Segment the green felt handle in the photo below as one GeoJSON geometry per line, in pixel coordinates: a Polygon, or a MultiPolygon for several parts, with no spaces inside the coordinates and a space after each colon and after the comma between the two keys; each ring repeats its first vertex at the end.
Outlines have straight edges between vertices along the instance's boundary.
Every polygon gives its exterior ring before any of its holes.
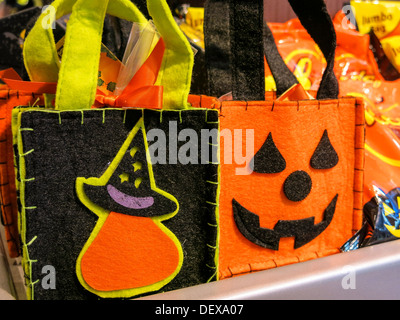
{"type": "MultiPolygon", "coordinates": [[[[55,14],[55,19],[57,20],[72,12],[73,7],[78,0],[55,0],[48,9],[43,12],[26,38],[23,50],[24,52],[24,61],[29,76],[32,81],[45,82],[56,82],[58,79],[58,75],[60,64],[57,53],[53,32],[48,23],[53,11],[55,14]]],[[[140,11],[133,4],[129,2],[118,0],[112,0],[107,7],[107,13],[128,20],[133,18],[135,22],[144,23],[147,21],[140,11]],[[120,10],[120,7],[126,7],[120,10]]],[[[96,12],[100,7],[98,5],[96,12]]]]}
{"type": "MultiPolygon", "coordinates": [[[[144,24],[148,21],[130,0],[55,0],[51,5],[56,11],[56,20],[72,11],[72,13],[68,22],[61,65],[58,59],[52,29],[42,27],[49,15],[46,11],[41,15],[25,41],[24,50],[24,59],[27,71],[32,81],[53,82],[58,82],[56,97],[56,110],[72,110],[89,109],[94,103],[96,91],[103,23],[106,13],[130,21],[144,24]]],[[[165,0],[148,0],[149,11],[166,45],[166,51],[158,85],[164,86],[164,109],[180,109],[187,108],[187,98],[189,94],[191,73],[193,61],[193,53],[187,40],[176,24],[165,0]],[[177,74],[177,68],[181,73],[177,74]]]]}
{"type": "Polygon", "coordinates": [[[194,62],[194,54],[189,42],[184,34],[176,23],[174,19],[168,4],[165,0],[147,0],[147,4],[149,13],[153,18],[153,20],[165,43],[166,48],[158,82],[164,87],[164,109],[186,109],[190,108],[188,101],[192,77],[192,73],[194,62]]]}

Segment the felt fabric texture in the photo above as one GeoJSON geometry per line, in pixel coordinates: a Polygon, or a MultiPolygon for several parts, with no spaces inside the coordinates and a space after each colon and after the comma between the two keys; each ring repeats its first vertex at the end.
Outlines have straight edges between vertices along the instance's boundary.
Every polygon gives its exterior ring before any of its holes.
{"type": "MultiPolygon", "coordinates": [[[[41,8],[37,7],[32,7],[1,18],[0,21],[0,33],[2,36],[2,40],[0,44],[0,52],[2,53],[0,57],[0,70],[4,70],[10,68],[14,69],[22,78],[24,80],[28,80],[28,75],[25,69],[23,57],[23,44],[26,36],[30,31],[41,12],[41,8]]],[[[55,29],[53,29],[54,38],[58,41],[65,33],[65,28],[57,20],[55,24],[55,29]]]]}
{"type": "MultiPolygon", "coordinates": [[[[101,177],[120,150],[132,130],[142,117],[147,137],[153,128],[165,133],[169,147],[178,151],[189,142],[178,139],[178,133],[185,129],[193,129],[200,138],[203,128],[218,134],[218,112],[214,110],[191,110],[173,111],[102,109],[81,111],[26,111],[17,114],[20,121],[18,145],[19,162],[22,228],[21,236],[24,246],[24,264],[27,277],[29,298],[37,300],[76,299],[100,299],[97,294],[89,291],[80,284],[76,271],[77,260],[99,221],[99,216],[80,201],[76,189],[77,178],[101,177]],[[40,283],[43,277],[42,268],[47,265],[53,265],[57,273],[57,285],[55,290],[45,290],[40,283]],[[171,124],[176,124],[176,132],[170,129],[171,124]]],[[[207,163],[171,164],[170,159],[174,154],[167,153],[165,163],[152,163],[154,180],[158,188],[173,196],[179,204],[179,209],[174,216],[159,223],[174,235],[182,247],[183,258],[179,273],[168,283],[158,290],[142,294],[167,291],[212,281],[217,279],[219,170],[218,165],[211,160],[207,163]]],[[[122,235],[120,240],[133,240],[122,230],[116,233],[111,228],[102,231],[109,231],[116,237],[107,247],[122,244],[117,238],[122,235]]],[[[152,226],[152,238],[159,230],[150,217],[142,217],[142,225],[152,226]]],[[[133,215],[125,215],[124,219],[118,221],[127,225],[137,221],[133,215]]],[[[126,251],[117,248],[109,253],[122,260],[126,251]]],[[[144,272],[143,265],[131,265],[127,272],[144,272]]],[[[217,152],[218,146],[206,144],[210,151],[210,157],[217,152]]],[[[157,273],[148,277],[163,277],[163,270],[152,270],[157,273]]],[[[150,236],[141,234],[140,240],[137,244],[143,247],[141,241],[150,236]]],[[[155,256],[150,255],[142,262],[150,263],[155,256]]],[[[120,292],[115,291],[106,298],[116,298],[120,292]]],[[[147,189],[144,172],[141,187],[147,189]]],[[[100,239],[107,239],[113,236],[108,232],[100,239]]],[[[172,249],[176,245],[163,241],[172,249]]],[[[149,142],[149,147],[156,143],[156,139],[149,142]]],[[[117,170],[125,166],[122,160],[117,170]]],[[[175,256],[174,250],[165,250],[175,256]]],[[[162,208],[163,214],[168,208],[162,208]]],[[[140,171],[145,171],[144,165],[140,171]]],[[[103,281],[113,280],[108,278],[103,281]]]]}
{"type": "Polygon", "coordinates": [[[298,84],[298,80],[287,66],[283,60],[279,52],[274,39],[272,32],[269,27],[267,23],[264,23],[263,28],[263,35],[264,39],[263,43],[265,56],[268,66],[275,81],[277,95],[280,96],[286,92],[290,88],[294,85],[298,84]]]}
{"type": "MultiPolygon", "coordinates": [[[[66,40],[63,52],[63,62],[60,67],[56,52],[53,35],[46,29],[42,28],[42,22],[46,15],[42,14],[31,31],[24,47],[25,64],[32,81],[55,82],[59,81],[56,98],[56,108],[60,110],[69,110],[90,108],[94,104],[96,90],[98,61],[100,57],[100,40],[106,8],[109,14],[125,19],[143,24],[147,21],[134,4],[127,0],[102,1],[104,7],[101,11],[99,1],[56,0],[53,4],[59,17],[75,8],[67,27],[66,40]],[[80,32],[86,25],[84,33],[80,32]],[[71,89],[63,90],[64,86],[71,89]],[[96,7],[93,11],[90,6],[96,7]],[[81,58],[85,56],[85,62],[81,58]]],[[[163,63],[159,73],[158,85],[170,88],[164,94],[164,109],[186,109],[190,107],[187,102],[190,89],[194,59],[192,50],[187,40],[176,24],[168,5],[162,0],[148,0],[148,12],[162,37],[166,45],[163,63]]]]}
{"type": "Polygon", "coordinates": [[[323,216],[323,220],[317,224],[314,224],[314,217],[312,217],[296,220],[279,220],[275,225],[273,229],[269,229],[261,227],[260,222],[260,216],[249,211],[233,199],[232,204],[235,223],[243,236],[253,243],[261,247],[274,250],[279,250],[279,243],[281,238],[294,237],[294,248],[296,249],[308,243],[324,232],[331,222],[335,212],[338,195],[336,195],[325,210],[323,216]]]}
{"type": "MultiPolygon", "coordinates": [[[[92,3],[87,1],[82,4],[78,1],[75,5],[68,26],[66,36],[66,44],[63,51],[63,61],[60,70],[56,100],[56,108],[61,110],[89,108],[94,104],[97,82],[97,71],[100,57],[98,53],[106,6],[108,2],[104,2],[103,13],[97,0],[92,3]],[[86,28],[84,33],[80,32],[83,26],[91,26],[86,28]],[[86,57],[88,61],[82,61],[82,57],[86,57]]],[[[157,1],[149,1],[149,12],[154,18],[154,22],[163,38],[166,45],[162,66],[159,73],[160,80],[158,85],[170,88],[164,95],[163,109],[186,107],[190,86],[191,70],[188,66],[193,65],[193,55],[187,41],[182,41],[183,35],[175,30],[177,26],[174,22],[168,6],[164,7],[165,3],[157,1]],[[180,77],[187,77],[187,80],[183,79],[179,81],[175,78],[180,77]],[[181,88],[184,81],[185,87],[181,88]]]]}
{"type": "Polygon", "coordinates": [[[83,279],[87,285],[99,295],[118,290],[120,296],[122,291],[132,292],[128,296],[134,296],[134,290],[128,290],[135,287],[138,292],[147,290],[156,291],[155,283],[159,289],[177,274],[181,265],[182,256],[175,244],[155,223],[151,218],[135,217],[113,212],[110,212],[99,233],[83,256],[81,262],[81,270],[83,279]]]}
{"type": "Polygon", "coordinates": [[[166,49],[164,56],[163,64],[161,67],[157,84],[168,88],[168,92],[164,93],[164,110],[186,109],[190,108],[188,100],[192,78],[192,73],[194,61],[194,54],[187,39],[176,23],[169,7],[165,1],[159,0],[148,0],[147,4],[149,13],[152,18],[157,29],[165,41],[166,49]]]}
{"type": "Polygon", "coordinates": [[[190,90],[190,94],[195,94],[200,95],[208,92],[208,73],[207,69],[205,65],[205,53],[206,55],[205,49],[194,42],[189,38],[190,44],[193,48],[197,51],[194,57],[194,63],[192,73],[192,78],[190,90]]]}
{"type": "Polygon", "coordinates": [[[260,149],[254,156],[250,165],[253,171],[259,173],[278,173],[283,171],[286,167],[286,162],[282,155],[279,151],[274,142],[272,137],[272,133],[269,133],[266,140],[260,149]]]}
{"type": "Polygon", "coordinates": [[[288,199],[294,202],[298,202],[303,200],[310,194],[312,187],[312,180],[307,172],[301,170],[297,170],[289,175],[286,179],[283,185],[283,191],[288,199]]]}
{"type": "MultiPolygon", "coordinates": [[[[219,169],[215,158],[207,158],[205,163],[197,161],[177,163],[178,154],[183,155],[200,145],[204,149],[196,155],[195,160],[203,160],[204,150],[211,156],[217,154],[218,112],[213,110],[189,110],[188,100],[193,62],[193,53],[187,40],[177,26],[164,0],[148,0],[148,10],[165,44],[165,53],[157,84],[164,87],[163,109],[156,112],[149,109],[91,109],[94,83],[93,78],[96,71],[103,19],[106,12],[128,20],[147,21],[131,2],[124,0],[106,1],[56,0],[57,14],[73,11],[68,25],[60,71],[56,77],[59,62],[55,57],[53,38],[40,26],[44,16],[40,17],[28,38],[24,59],[32,79],[37,81],[35,72],[45,73],[44,79],[57,80],[56,110],[13,112],[17,118],[17,158],[21,183],[19,188],[21,205],[21,238],[23,245],[23,263],[28,285],[28,298],[37,300],[72,299],[127,298],[199,284],[217,279],[219,169]],[[150,166],[146,135],[153,128],[168,141],[169,150],[167,160],[150,166]],[[57,271],[57,290],[47,290],[40,286],[42,267],[51,264],[57,271]],[[133,289],[120,284],[131,274],[143,274],[149,265],[153,265],[156,258],[159,264],[146,279],[126,283],[133,289]],[[177,134],[186,128],[198,138],[206,131],[213,133],[204,143],[182,140],[177,134]],[[104,267],[103,271],[113,269],[112,276],[121,271],[115,283],[111,277],[102,280],[102,275],[91,273],[98,263],[104,267]],[[132,244],[137,239],[139,257],[127,249],[113,248],[123,244],[132,244]],[[130,233],[124,228],[117,235],[114,231],[122,224],[135,226],[130,233]],[[34,41],[39,41],[44,49],[36,56],[34,41]],[[139,147],[125,154],[133,140],[139,147]],[[156,241],[144,248],[143,239],[156,241]],[[141,160],[131,163],[129,158],[141,156],[141,160]],[[116,260],[122,263],[118,269],[113,268],[116,260]],[[144,234],[139,229],[146,226],[148,233],[144,234]],[[119,178],[124,187],[116,187],[119,178]],[[112,259],[116,249],[120,253],[112,259]],[[131,265],[142,261],[144,265],[131,265]],[[104,201],[104,195],[112,200],[104,201]],[[167,255],[161,260],[160,253],[167,255]]],[[[159,149],[167,146],[159,141],[159,149]]]]}
{"type": "Polygon", "coordinates": [[[329,139],[327,130],[325,130],[321,139],[310,161],[311,167],[315,169],[328,169],[332,168],[337,165],[339,159],[337,154],[329,139]]]}
{"type": "Polygon", "coordinates": [[[26,73],[22,55],[22,48],[21,43],[24,39],[24,30],[29,29],[33,24],[35,20],[40,14],[40,8],[31,8],[0,19],[0,33],[2,36],[2,40],[0,44],[0,49],[1,53],[0,60],[0,71],[8,68],[12,68],[23,77],[26,73]]]}
{"type": "Polygon", "coordinates": [[[66,33],[62,59],[62,63],[60,67],[55,106],[61,110],[88,109],[94,104],[98,80],[98,71],[100,60],[102,34],[103,26],[107,8],[108,1],[81,1],[77,0],[69,20],[66,33]]]}
{"type": "Polygon", "coordinates": [[[233,0],[230,9],[230,14],[229,16],[231,20],[230,31],[231,50],[234,52],[232,66],[232,95],[234,100],[251,100],[255,101],[264,100],[265,94],[265,76],[259,71],[264,69],[263,33],[259,31],[262,30],[264,22],[263,17],[263,0],[258,0],[252,1],[250,6],[249,1],[233,0]]]}
{"type": "MultiPolygon", "coordinates": [[[[25,66],[29,76],[30,80],[41,82],[57,82],[60,64],[56,50],[54,36],[51,28],[47,29],[42,27],[42,23],[44,19],[48,18],[48,13],[44,12],[39,17],[35,24],[29,33],[24,46],[23,51],[25,66]]],[[[128,1],[120,0],[115,0],[108,3],[107,13],[118,18],[143,23],[147,21],[140,11],[134,5],[128,1]]],[[[72,8],[76,4],[77,0],[56,0],[51,4],[55,9],[57,20],[66,15],[72,12],[72,8]]],[[[89,44],[93,44],[90,40],[89,44]]]]}
{"type": "Polygon", "coordinates": [[[326,68],[321,80],[320,86],[317,93],[317,99],[335,99],[339,93],[339,87],[338,82],[333,70],[335,61],[334,61],[336,45],[336,33],[324,0],[313,0],[309,1],[293,0],[289,0],[289,3],[299,19],[301,23],[318,45],[325,57],[327,64],[326,68]]]}
{"type": "Polygon", "coordinates": [[[154,176],[145,132],[142,118],[137,123],[129,134],[118,153],[107,169],[100,178],[94,177],[86,179],[81,177],[77,179],[76,186],[79,199],[93,212],[99,217],[98,223],[81,253],[77,262],[77,270],[78,278],[86,289],[102,297],[128,297],[157,290],[169,283],[179,271],[182,265],[183,255],[181,246],[175,235],[162,225],[162,221],[173,218],[179,209],[179,204],[174,196],[157,188],[154,176]],[[86,186],[94,186],[96,193],[88,194],[86,186]],[[117,203],[118,213],[112,211],[117,203]],[[103,274],[103,270],[108,270],[106,278],[103,274]],[[102,265],[102,272],[95,272],[102,265]],[[109,199],[104,203],[103,199],[109,199]]]}
{"type": "MultiPolygon", "coordinates": [[[[98,78],[98,68],[100,57],[99,49],[103,27],[103,23],[108,1],[101,2],[97,1],[89,2],[91,1],[80,2],[78,1],[75,5],[68,24],[62,62],[60,70],[56,98],[56,108],[62,110],[73,109],[90,108],[94,103],[98,78]],[[86,25],[85,32],[80,32],[86,25]],[[82,62],[82,57],[86,58],[82,62]]],[[[133,5],[132,10],[132,21],[137,15],[133,5]]]]}
{"type": "Polygon", "coordinates": [[[43,105],[43,98],[28,92],[21,92],[6,89],[8,90],[0,90],[0,193],[1,215],[1,222],[5,229],[6,238],[9,256],[15,258],[21,255],[21,246],[19,234],[18,217],[18,202],[17,198],[14,156],[14,151],[12,125],[12,109],[20,105],[43,105]]]}
{"type": "MultiPolygon", "coordinates": [[[[263,81],[260,75],[256,73],[257,68],[264,70],[264,55],[273,75],[277,75],[276,82],[278,96],[286,91],[298,81],[283,61],[277,48],[271,31],[267,25],[263,23],[263,19],[258,10],[251,10],[252,6],[262,7],[262,3],[245,3],[241,10],[234,2],[215,0],[207,0],[205,4],[204,29],[205,55],[208,80],[208,90],[201,92],[210,96],[219,97],[233,91],[234,81],[238,82],[233,77],[234,73],[243,75],[242,83],[247,83],[248,88],[257,88],[258,93],[254,100],[263,100],[262,90],[264,90],[263,81]],[[252,48],[252,50],[244,50],[239,54],[232,55],[240,46],[240,40],[246,43],[245,48],[252,48]],[[249,31],[248,22],[254,29],[249,31]],[[259,47],[262,41],[264,48],[259,47]],[[235,28],[239,30],[235,36],[235,28]],[[262,36],[260,31],[263,27],[262,36]],[[235,44],[237,48],[233,48],[235,44]],[[255,48],[260,48],[254,51],[255,48]]],[[[249,96],[244,96],[243,100],[251,100],[249,96]]]]}
{"type": "Polygon", "coordinates": [[[205,14],[204,15],[204,33],[205,55],[205,62],[208,80],[207,83],[208,86],[207,91],[203,91],[202,94],[215,97],[219,97],[232,91],[231,87],[232,83],[231,58],[231,44],[229,35],[230,29],[230,20],[227,15],[230,11],[230,1],[209,0],[204,3],[205,14]]]}
{"type": "MultiPolygon", "coordinates": [[[[220,101],[202,97],[194,102],[220,111],[221,148],[220,235],[219,260],[220,279],[312,259],[340,252],[341,246],[360,228],[362,220],[364,152],[364,110],[362,100],[338,98],[337,81],[332,72],[336,43],[336,37],[324,2],[319,0],[305,2],[292,0],[290,4],[327,59],[328,65],[315,98],[299,99],[287,93],[296,83],[284,63],[276,52],[276,46],[269,31],[256,18],[262,8],[259,2],[239,1],[229,1],[230,23],[224,39],[236,44],[228,49],[232,51],[220,58],[229,61],[232,80],[230,87],[233,94],[233,101],[220,101]],[[264,66],[260,66],[260,53],[263,49],[278,86],[279,92],[265,92],[265,83],[260,80],[265,74],[264,66]],[[234,129],[243,131],[248,142],[239,141],[240,149],[236,149],[233,140],[221,133],[234,129]],[[263,86],[264,91],[256,95],[248,94],[248,86],[257,91],[263,86]],[[248,35],[249,42],[245,37],[236,43],[235,34],[248,35]],[[246,155],[237,162],[231,161],[237,154],[246,155]],[[244,74],[260,73],[246,79],[244,74]],[[318,155],[329,160],[315,161],[318,155]],[[286,99],[275,99],[283,92],[286,99]],[[260,35],[264,35],[264,41],[257,40],[260,35]],[[250,69],[243,71],[239,66],[250,69]],[[258,35],[250,35],[248,30],[258,35]]],[[[205,14],[211,17],[204,22],[221,18],[212,15],[214,2],[209,2],[205,14]]],[[[218,85],[222,79],[208,79],[218,85]]],[[[226,44],[221,43],[222,51],[228,50],[226,44]]],[[[206,38],[214,39],[210,33],[206,38]]]]}
{"type": "MultiPolygon", "coordinates": [[[[360,228],[362,220],[362,200],[364,157],[362,149],[364,142],[364,115],[363,104],[361,100],[343,98],[338,100],[273,101],[253,102],[225,101],[212,107],[220,109],[220,130],[231,129],[254,130],[254,151],[261,149],[271,131],[276,146],[286,161],[286,168],[280,173],[260,173],[247,169],[248,175],[237,175],[236,170],[247,166],[224,160],[235,151],[229,151],[233,144],[230,140],[221,139],[221,189],[219,209],[220,215],[220,235],[219,258],[220,279],[254,271],[266,269],[316,258],[340,252],[340,247],[360,228]],[[315,169],[310,166],[310,161],[326,129],[329,134],[330,141],[340,160],[332,169],[315,169]],[[310,177],[311,183],[307,178],[305,190],[298,178],[289,183],[289,191],[285,185],[292,173],[299,171],[310,177]]],[[[249,155],[246,163],[250,163],[254,155],[249,155]]],[[[246,150],[247,145],[243,144],[241,150],[246,150]]]]}
{"type": "MultiPolygon", "coordinates": [[[[275,81],[278,97],[298,82],[290,70],[283,61],[268,26],[262,21],[262,13],[263,3],[242,1],[243,3],[218,0],[219,1],[207,1],[205,5],[205,23],[204,30],[205,34],[206,62],[208,69],[208,85],[210,89],[206,95],[220,97],[219,92],[232,93],[235,100],[265,100],[261,90],[265,90],[265,83],[262,60],[264,55],[275,81]],[[220,18],[224,8],[231,18],[229,23],[220,18]],[[250,90],[258,91],[257,97],[243,93],[250,90]],[[222,27],[218,29],[211,26],[215,24],[222,27]],[[216,32],[225,27],[225,31],[216,32]],[[210,50],[208,55],[206,50],[210,50]]],[[[317,99],[335,99],[338,95],[338,83],[333,71],[336,42],[336,37],[332,21],[328,13],[323,0],[316,0],[308,1],[306,5],[302,1],[294,0],[289,2],[303,25],[321,49],[327,62],[327,66],[324,72],[317,94],[317,99]]]]}

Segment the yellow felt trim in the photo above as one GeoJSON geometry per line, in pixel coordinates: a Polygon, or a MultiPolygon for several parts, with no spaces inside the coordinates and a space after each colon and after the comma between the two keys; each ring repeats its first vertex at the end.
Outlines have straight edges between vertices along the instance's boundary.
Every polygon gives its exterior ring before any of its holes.
{"type": "MultiPolygon", "coordinates": [[[[46,82],[57,82],[60,65],[53,33],[53,29],[42,27],[49,21],[52,10],[48,9],[41,14],[25,40],[23,50],[24,61],[26,69],[31,81],[46,82]]],[[[145,24],[147,21],[145,17],[137,8],[134,4],[129,1],[123,0],[111,0],[108,5],[107,9],[107,13],[122,19],[128,20],[142,24],[145,24]]],[[[72,12],[73,7],[78,0],[55,0],[51,5],[54,9],[56,21],[57,20],[72,12]]]]}
{"type": "Polygon", "coordinates": [[[69,20],[65,38],[65,42],[56,95],[56,109],[64,110],[73,109],[89,109],[94,103],[97,85],[98,71],[100,60],[100,56],[102,36],[102,31],[107,8],[108,0],[78,0],[74,6],[72,13],[69,20]]]}
{"type": "Polygon", "coordinates": [[[147,4],[149,13],[153,18],[155,24],[165,43],[166,50],[165,50],[163,62],[157,81],[159,85],[164,86],[167,90],[164,91],[164,109],[186,109],[191,107],[188,101],[190,90],[192,75],[192,71],[194,63],[194,54],[189,42],[175,21],[168,5],[165,0],[148,0],[147,4]]]}
{"type": "Polygon", "coordinates": [[[103,298],[128,298],[145,293],[157,291],[174,279],[181,269],[183,262],[183,252],[181,244],[175,235],[167,228],[162,223],[162,221],[169,219],[176,215],[179,210],[179,204],[176,198],[170,194],[162,190],[157,188],[154,177],[143,120],[142,117],[132,130],[116,156],[102,176],[99,178],[94,177],[88,178],[78,177],[76,181],[76,188],[78,197],[82,203],[99,217],[95,227],[77,259],[76,268],[77,277],[82,286],[87,290],[103,298]],[[82,258],[98,234],[105,222],[109,214],[109,210],[104,209],[91,201],[84,192],[84,184],[95,186],[105,186],[118,166],[123,157],[126,153],[133,139],[140,130],[142,132],[144,139],[151,189],[169,199],[175,203],[177,208],[174,212],[157,217],[151,218],[158,227],[173,241],[177,248],[179,253],[179,263],[174,273],[167,278],[159,282],[143,287],[105,292],[93,289],[84,280],[81,269],[81,264],[82,258]]]}
{"type": "MultiPolygon", "coordinates": [[[[217,236],[216,243],[217,249],[216,247],[215,253],[214,260],[216,268],[216,279],[218,282],[220,273],[219,270],[219,254],[220,232],[220,224],[219,226],[220,216],[219,205],[217,205],[216,208],[215,212],[217,224],[217,236]]],[[[220,204],[219,203],[221,190],[221,167],[220,154],[221,150],[220,147],[220,143],[218,143],[218,174],[218,185],[216,197],[216,203],[220,204]]],[[[218,123],[218,141],[220,141],[220,123],[218,123]]]]}
{"type": "Polygon", "coordinates": [[[26,288],[26,294],[28,300],[34,300],[34,283],[32,280],[32,261],[29,256],[29,245],[26,238],[26,231],[25,218],[26,214],[25,191],[25,186],[26,172],[24,152],[21,136],[21,113],[18,107],[12,110],[12,119],[14,126],[14,132],[15,134],[14,138],[18,148],[18,153],[14,156],[18,157],[19,169],[19,179],[20,181],[18,185],[20,195],[19,196],[21,205],[19,215],[20,235],[22,246],[22,257],[21,262],[24,274],[27,276],[25,280],[26,288]]]}
{"type": "MultiPolygon", "coordinates": [[[[40,16],[24,41],[23,52],[25,66],[31,81],[46,82],[56,82],[58,78],[59,62],[57,54],[53,32],[51,28],[43,28],[43,25],[46,25],[51,17],[51,11],[50,9],[43,12],[40,16]]],[[[56,14],[56,19],[58,19],[70,12],[76,0],[55,0],[52,4],[56,14]]]]}

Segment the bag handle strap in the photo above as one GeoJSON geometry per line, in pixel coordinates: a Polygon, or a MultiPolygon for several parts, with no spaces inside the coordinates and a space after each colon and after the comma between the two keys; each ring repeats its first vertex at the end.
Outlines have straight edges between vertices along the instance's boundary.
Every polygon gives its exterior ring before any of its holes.
{"type": "Polygon", "coordinates": [[[157,82],[164,87],[164,109],[189,109],[191,106],[188,101],[192,79],[192,72],[194,64],[194,52],[186,36],[175,21],[169,6],[166,0],[147,0],[147,5],[150,16],[152,16],[155,24],[165,43],[165,51],[163,61],[157,82]]]}
{"type": "MultiPolygon", "coordinates": [[[[25,64],[32,81],[51,82],[58,82],[56,98],[56,109],[64,110],[88,109],[93,105],[96,93],[102,30],[106,13],[130,21],[144,24],[148,21],[130,0],[55,0],[52,5],[57,11],[56,18],[60,18],[71,11],[72,13],[68,22],[63,51],[63,58],[61,64],[59,63],[55,46],[54,38],[50,29],[43,28],[44,20],[48,19],[46,11],[41,15],[25,41],[24,50],[25,64]],[[42,52],[38,56],[37,52],[42,52]]],[[[159,73],[159,79],[157,84],[164,87],[164,109],[181,109],[188,108],[187,98],[190,90],[190,81],[193,64],[193,53],[187,40],[176,24],[165,0],[148,0],[149,13],[153,18],[156,26],[165,44],[165,50],[162,67],[159,73]]]]}
{"type": "MultiPolygon", "coordinates": [[[[35,24],[29,33],[25,40],[23,49],[25,66],[31,81],[42,82],[57,82],[60,65],[53,33],[51,26],[51,22],[59,19],[71,13],[77,0],[56,0],[49,5],[38,18],[35,24]]],[[[109,3],[107,10],[108,14],[143,24],[147,21],[140,11],[133,4],[125,7],[123,10],[117,10],[124,5],[120,0],[116,0],[109,3]]],[[[101,3],[95,11],[99,11],[101,3]]]]}
{"type": "Polygon", "coordinates": [[[339,94],[339,88],[338,81],[334,73],[335,55],[337,40],[333,22],[329,14],[324,0],[311,0],[307,1],[295,0],[289,0],[290,4],[303,26],[307,31],[321,50],[325,57],[327,64],[326,68],[323,74],[319,89],[317,93],[317,99],[337,99],[339,94]]]}
{"type": "Polygon", "coordinates": [[[232,79],[231,60],[232,52],[230,38],[230,18],[224,19],[230,11],[231,1],[221,0],[206,0],[204,7],[204,23],[203,27],[204,33],[205,59],[206,70],[207,70],[208,95],[214,97],[220,97],[230,92],[231,92],[232,79]]]}
{"type": "Polygon", "coordinates": [[[265,100],[265,77],[262,73],[264,72],[264,56],[262,38],[263,12],[263,0],[242,1],[232,0],[207,0],[205,4],[204,29],[205,56],[207,69],[209,89],[209,95],[219,97],[231,91],[235,100],[265,100]]]}
{"type": "MultiPolygon", "coordinates": [[[[265,100],[265,78],[263,60],[265,55],[277,85],[278,95],[284,92],[298,82],[285,65],[277,49],[272,35],[263,21],[263,0],[254,1],[238,0],[208,0],[205,5],[205,36],[206,56],[209,76],[210,90],[209,95],[232,92],[234,100],[265,100]],[[219,28],[226,30],[215,36],[215,29],[211,26],[219,20],[219,28]],[[226,20],[220,18],[229,12],[230,18],[226,20]],[[214,52],[218,52],[218,55],[210,56],[214,52]],[[226,9],[223,15],[222,8],[226,9]],[[209,55],[206,50],[210,50],[209,55]]],[[[324,0],[311,0],[307,1],[289,0],[290,4],[304,26],[314,40],[320,47],[327,61],[327,65],[317,95],[317,99],[336,99],[338,95],[338,83],[333,71],[336,43],[336,36],[331,19],[327,11],[324,0]]]]}
{"type": "Polygon", "coordinates": [[[272,32],[268,25],[264,23],[263,27],[264,35],[264,41],[263,41],[265,57],[276,85],[276,90],[277,96],[280,96],[286,92],[290,88],[294,85],[299,83],[295,76],[286,64],[282,58],[280,54],[276,45],[274,37],[272,32]]]}

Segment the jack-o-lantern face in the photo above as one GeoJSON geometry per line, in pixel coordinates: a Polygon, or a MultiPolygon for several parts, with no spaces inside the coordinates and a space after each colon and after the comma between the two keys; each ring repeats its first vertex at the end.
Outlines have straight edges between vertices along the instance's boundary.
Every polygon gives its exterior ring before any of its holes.
{"type": "Polygon", "coordinates": [[[315,100],[248,102],[227,101],[221,104],[220,127],[221,131],[220,148],[221,176],[219,210],[220,224],[219,265],[221,278],[303,261],[340,252],[340,248],[361,226],[362,219],[364,124],[363,106],[354,107],[354,100],[343,99],[334,101],[319,101],[315,100]],[[241,142],[236,139],[236,128],[241,130],[241,142]],[[253,132],[254,144],[248,138],[253,132]]]}
{"type": "MultiPolygon", "coordinates": [[[[244,207],[234,199],[232,201],[233,213],[236,224],[241,233],[250,241],[262,247],[277,250],[279,249],[279,242],[282,237],[295,237],[294,248],[298,248],[306,244],[314,239],[326,229],[332,220],[334,215],[338,196],[338,193],[327,206],[324,211],[323,220],[319,223],[314,225],[314,217],[310,217],[297,220],[279,220],[273,229],[261,228],[258,215],[251,212],[244,207]]],[[[270,133],[265,143],[255,155],[250,165],[253,171],[257,173],[268,174],[282,173],[286,167],[286,162],[276,146],[270,133]]],[[[310,194],[312,187],[312,179],[306,171],[299,170],[293,172],[286,178],[282,187],[284,193],[288,200],[295,202],[303,201],[310,194]]],[[[338,156],[328,137],[326,129],[310,161],[310,166],[315,169],[321,170],[330,169],[336,166],[339,160],[338,156]]]]}

